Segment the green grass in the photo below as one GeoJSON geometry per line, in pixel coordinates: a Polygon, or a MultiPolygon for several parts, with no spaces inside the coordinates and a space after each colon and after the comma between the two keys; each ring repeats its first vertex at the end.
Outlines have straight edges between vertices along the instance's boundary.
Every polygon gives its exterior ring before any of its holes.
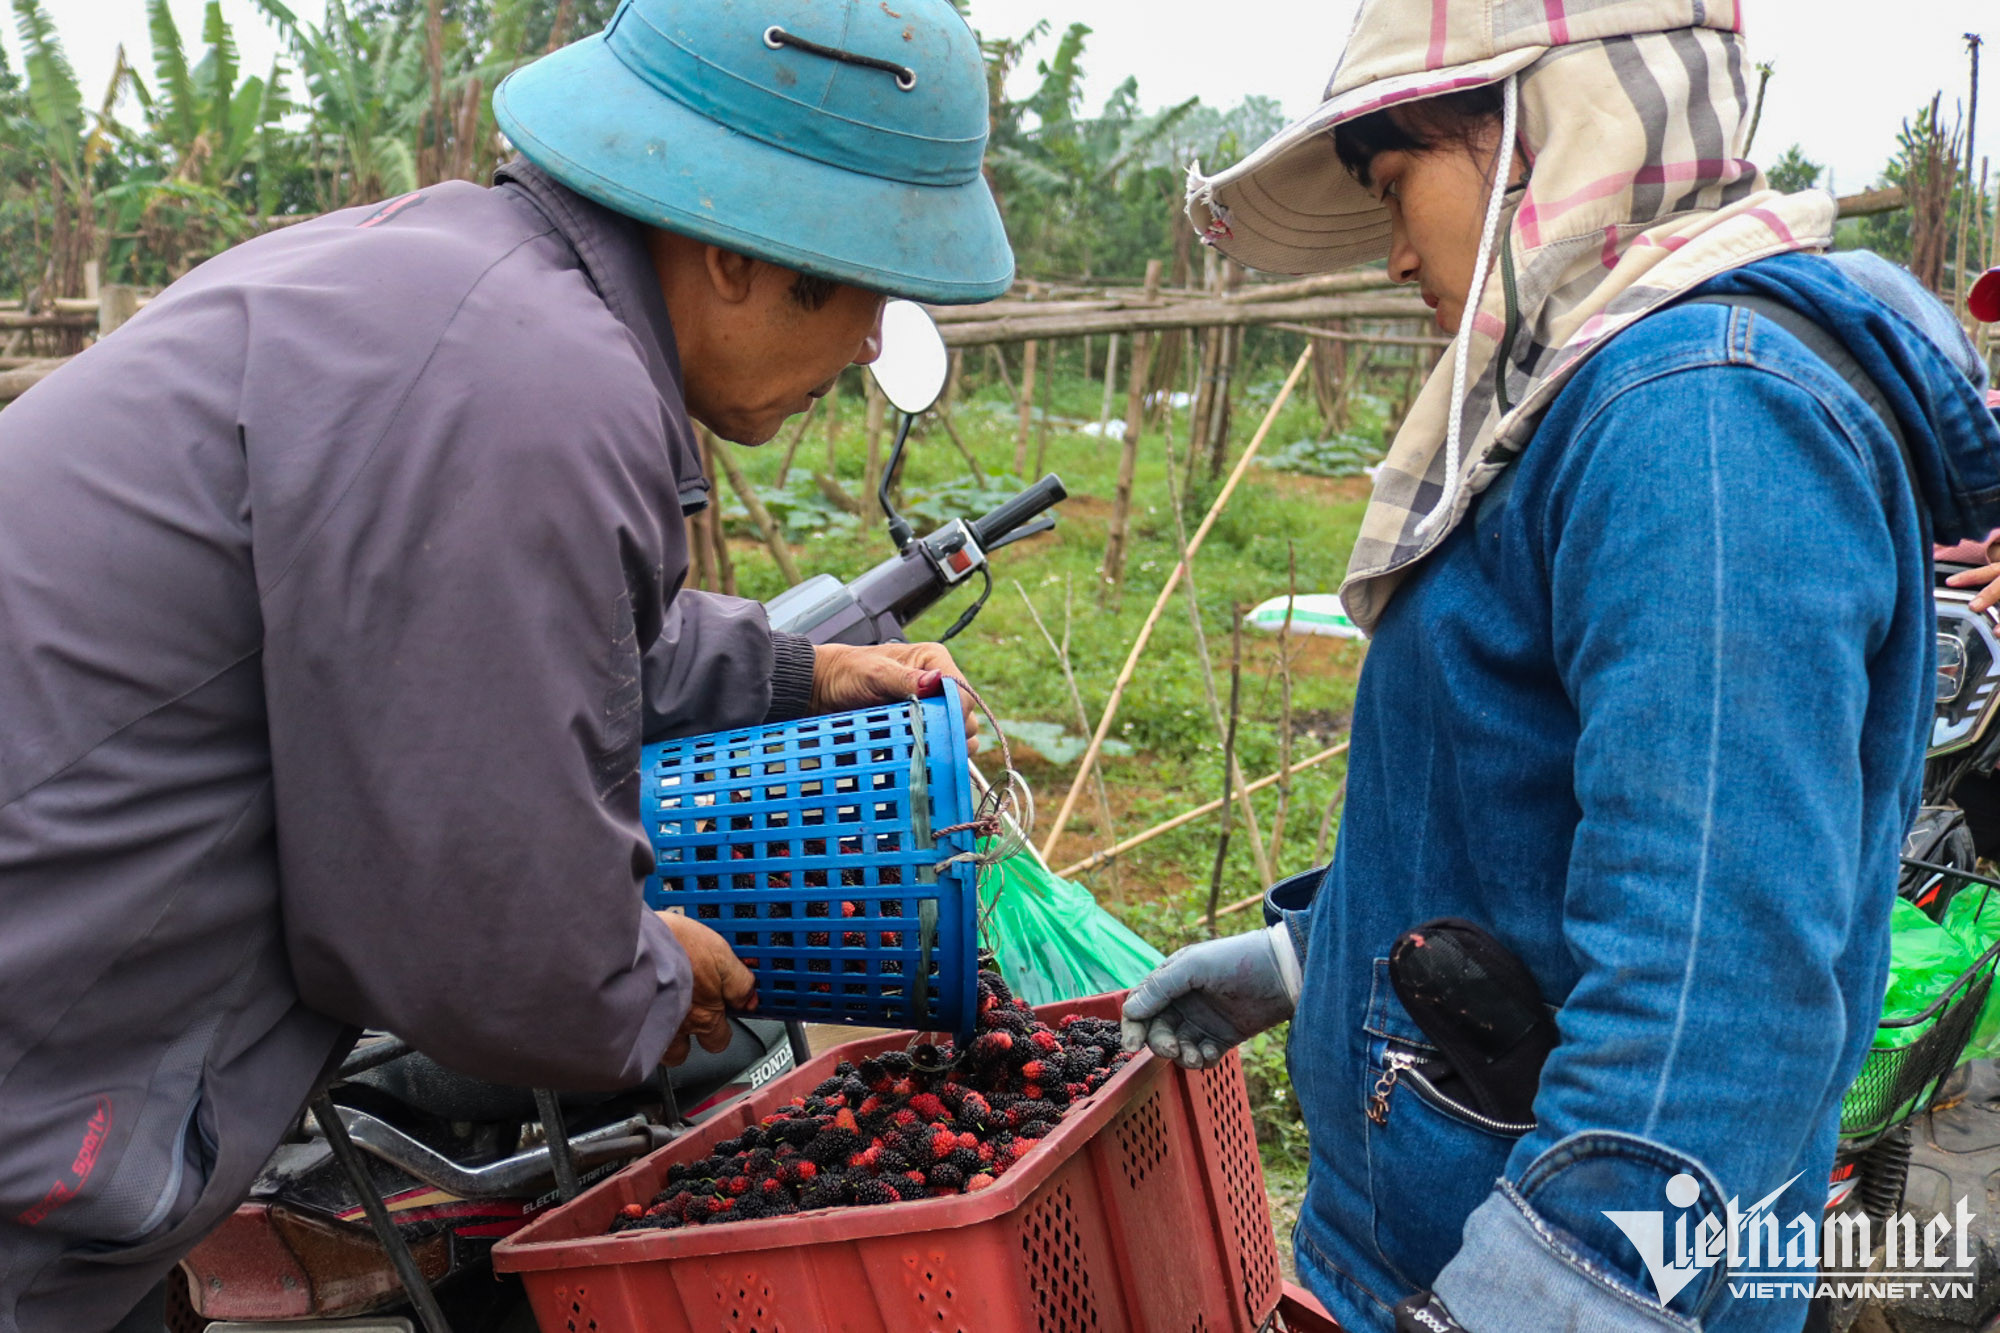
{"type": "MultiPolygon", "coordinates": [[[[1163,433],[1152,429],[1143,439],[1134,497],[1134,529],[1123,587],[1105,587],[1100,571],[1118,464],[1118,445],[1063,424],[1097,420],[1103,387],[1078,375],[1073,344],[1065,349],[1052,390],[1045,468],[1062,476],[1071,494],[1057,531],[994,554],[995,593],[978,620],[950,646],[996,716],[1079,728],[1058,663],[1029,617],[1017,582],[1060,638],[1066,589],[1073,602],[1071,661],[1093,726],[1131,643],[1177,558],[1163,433]]],[[[1088,787],[1051,864],[1059,867],[1221,794],[1222,746],[1209,712],[1185,599],[1177,591],[1139,664],[1112,733],[1133,749],[1102,764],[1115,811],[1115,829],[1105,829],[1088,787]]],[[[1195,560],[1195,579],[1219,693],[1227,701],[1231,611],[1284,593],[1293,558],[1300,593],[1337,590],[1365,503],[1366,481],[1302,475],[1253,465],[1195,560]]],[[[1158,838],[1084,878],[1104,906],[1164,951],[1200,938],[1221,818],[1213,814],[1158,838]]],[[[919,429],[903,475],[904,505],[924,532],[949,514],[981,512],[1011,490],[1017,414],[1003,387],[967,376],[952,419],[991,480],[981,492],[941,428],[919,429]]],[[[823,419],[809,427],[788,485],[773,505],[794,535],[799,569],[851,577],[890,554],[872,501],[863,522],[832,514],[809,473],[828,468],[823,419]]],[[[1362,655],[1361,644],[1309,638],[1294,673],[1295,759],[1344,738],[1362,655]]],[[[1238,754],[1247,779],[1271,774],[1279,765],[1280,700],[1274,635],[1245,630],[1238,754]]],[[[1262,1138],[1276,1170],[1292,1170],[1303,1152],[1279,1046],[1250,1054],[1262,1138]]],[[[1324,814],[1345,773],[1342,757],[1296,777],[1277,874],[1308,868],[1324,814]]],[[[866,453],[859,382],[851,376],[838,397],[841,423],[833,471],[850,494],[860,495],[866,453]]],[[[746,520],[731,522],[739,592],[763,599],[783,589],[783,579],[746,520]]],[[[1232,427],[1232,465],[1281,385],[1288,364],[1264,366],[1244,375],[1232,427]]],[[[1027,753],[1016,760],[1036,791],[1043,837],[1076,769],[1027,753]]],[[[1266,447],[1274,452],[1327,434],[1303,384],[1276,421],[1266,447]]],[[[1262,889],[1239,819],[1223,869],[1220,901],[1236,901],[1262,889]]],[[[775,445],[736,454],[768,502],[787,430],[775,445]]],[[[1356,420],[1338,447],[1380,436],[1384,399],[1356,395],[1356,420]]],[[[912,637],[941,634],[972,594],[968,589],[911,626],[912,637]]],[[[1221,486],[1203,477],[1188,500],[1190,531],[1221,486]]],[[[1267,840],[1278,798],[1275,786],[1254,797],[1267,840]]],[[[1225,933],[1261,923],[1253,909],[1222,920],[1225,933]]],[[[1173,416],[1176,456],[1186,451],[1185,411],[1173,416]]]]}

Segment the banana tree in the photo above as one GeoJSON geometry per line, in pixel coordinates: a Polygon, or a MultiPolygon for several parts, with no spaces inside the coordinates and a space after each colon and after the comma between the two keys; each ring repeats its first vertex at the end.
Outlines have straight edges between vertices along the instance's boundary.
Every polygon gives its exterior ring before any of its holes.
{"type": "Polygon", "coordinates": [[[202,37],[207,50],[192,68],[167,0],[147,0],[149,28],[153,50],[154,88],[135,88],[156,144],[168,152],[174,178],[220,190],[239,186],[246,171],[272,151],[282,116],[288,109],[283,89],[283,63],[274,60],[269,76],[238,79],[239,58],[232,30],[223,15],[221,0],[207,0],[202,37]]]}
{"type": "MultiPolygon", "coordinates": [[[[9,190],[25,190],[39,197],[46,190],[47,260],[29,296],[34,300],[82,292],[84,267],[97,247],[93,173],[110,145],[101,117],[93,123],[74,72],[41,0],[12,0],[27,83],[22,105],[6,128],[10,146],[24,150],[13,162],[9,190]]],[[[122,50],[107,103],[115,102],[126,70],[122,50]]]]}
{"type": "Polygon", "coordinates": [[[151,90],[135,74],[131,87],[145,121],[142,130],[125,129],[104,117],[132,165],[124,180],[101,195],[112,225],[106,275],[127,281],[175,278],[202,257],[255,231],[275,205],[275,175],[259,169],[282,151],[281,120],[286,111],[282,65],[275,60],[268,76],[240,78],[237,48],[219,0],[207,0],[201,37],[207,49],[193,65],[167,0],[147,0],[154,80],[151,90]]]}
{"type": "MultiPolygon", "coordinates": [[[[1168,213],[1159,203],[1162,172],[1150,161],[1156,149],[1199,104],[1195,97],[1150,115],[1140,111],[1137,81],[1129,78],[1117,88],[1095,117],[1082,116],[1083,56],[1092,29],[1080,22],[1067,27],[1050,58],[1037,64],[1040,83],[1028,97],[995,106],[988,159],[990,179],[1009,201],[1010,235],[1031,267],[1062,272],[1105,272],[1129,268],[1135,257],[1159,252],[1168,213]]],[[[999,85],[1021,57],[1023,47],[1048,31],[1044,24],[1019,42],[987,42],[990,87],[999,85]]],[[[1164,173],[1177,186],[1178,174],[1164,173]]]]}
{"type": "Polygon", "coordinates": [[[386,0],[350,6],[349,0],[328,0],[322,25],[302,21],[284,0],[256,0],[287,37],[305,73],[312,104],[314,134],[338,146],[322,201],[326,208],[385,197],[447,179],[484,179],[505,147],[491,114],[490,92],[505,75],[572,31],[576,21],[596,21],[609,4],[600,0],[504,0],[460,11],[441,0],[386,0]]]}
{"type": "MultiPolygon", "coordinates": [[[[415,147],[420,186],[448,179],[482,180],[490,174],[505,146],[491,112],[491,91],[505,76],[540,53],[534,38],[546,0],[499,0],[478,15],[478,23],[447,22],[445,0],[422,0],[425,24],[425,64],[431,93],[424,104],[406,107],[397,124],[415,147]]],[[[572,0],[560,0],[549,22],[548,47],[561,43],[577,16],[572,0]]],[[[603,9],[602,0],[585,0],[584,10],[603,9]]]]}
{"type": "Polygon", "coordinates": [[[332,208],[405,193],[418,187],[417,158],[407,127],[431,100],[432,88],[426,65],[426,26],[400,14],[372,26],[353,17],[343,0],[328,0],[323,26],[304,22],[281,0],[256,0],[288,40],[304,75],[311,109],[311,135],[316,142],[331,141],[337,149],[321,185],[322,207],[332,208]]]}

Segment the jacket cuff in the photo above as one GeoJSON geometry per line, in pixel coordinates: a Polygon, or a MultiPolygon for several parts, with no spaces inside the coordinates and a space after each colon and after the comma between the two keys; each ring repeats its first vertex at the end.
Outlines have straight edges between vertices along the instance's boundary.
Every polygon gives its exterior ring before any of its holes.
{"type": "Polygon", "coordinates": [[[1283,925],[1291,941],[1296,964],[1302,968],[1308,954],[1311,914],[1311,908],[1320,886],[1332,866],[1326,865],[1287,877],[1268,889],[1263,903],[1264,919],[1268,926],[1283,925]]]}
{"type": "Polygon", "coordinates": [[[815,668],[815,647],[806,636],[773,630],[771,634],[773,661],[771,677],[771,696],[765,719],[767,723],[788,721],[805,716],[809,712],[815,668]]]}
{"type": "Polygon", "coordinates": [[[1466,1220],[1462,1247],[1436,1278],[1431,1290],[1470,1333],[1523,1329],[1590,1330],[1597,1333],[1699,1333],[1700,1322],[1679,1315],[1636,1292],[1596,1265],[1543,1220],[1510,1184],[1504,1181],[1466,1220]]]}

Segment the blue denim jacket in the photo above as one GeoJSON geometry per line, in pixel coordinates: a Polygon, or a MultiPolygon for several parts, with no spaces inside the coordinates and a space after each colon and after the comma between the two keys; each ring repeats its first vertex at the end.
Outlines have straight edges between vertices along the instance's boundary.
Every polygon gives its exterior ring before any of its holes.
{"type": "Polygon", "coordinates": [[[1667,1179],[1687,1172],[1703,1191],[1692,1217],[1778,1190],[1777,1216],[1820,1216],[1843,1092],[1862,1061],[1879,1015],[1900,838],[1918,793],[1934,656],[1926,523],[1943,538],[2000,524],[2000,432],[1969,383],[1933,342],[1822,258],[1766,260],[1712,282],[1705,292],[1760,292],[1803,311],[1840,336],[1889,399],[1912,449],[1917,488],[1882,420],[1823,362],[1770,320],[1719,305],[1679,306],[1644,319],[1595,356],[1561,394],[1520,459],[1477,500],[1474,514],[1401,587],[1380,624],[1358,689],[1347,802],[1336,859],[1308,910],[1290,918],[1306,962],[1288,1054],[1313,1153],[1296,1250],[1301,1276],[1350,1330],[1390,1329],[1389,1306],[1416,1289],[1434,1289],[1473,1333],[1708,1329],[1728,1333],[1799,1328],[1802,1302],[1731,1296],[1718,1269],[1661,1304],[1637,1252],[1605,1210],[1665,1211],[1667,1179]],[[1432,1103],[1406,1078],[1389,1090],[1386,1124],[1365,1114],[1388,1065],[1425,1045],[1385,975],[1390,944],[1405,928],[1445,915],[1481,923],[1523,959],[1558,1015],[1561,1041],[1542,1074],[1532,1128],[1520,1133],[1432,1103]]]}

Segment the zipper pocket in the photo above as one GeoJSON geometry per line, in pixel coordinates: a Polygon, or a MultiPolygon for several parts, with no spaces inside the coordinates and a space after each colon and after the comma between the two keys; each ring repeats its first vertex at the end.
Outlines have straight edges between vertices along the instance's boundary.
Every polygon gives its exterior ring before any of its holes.
{"type": "Polygon", "coordinates": [[[1402,1075],[1414,1069],[1417,1062],[1415,1055],[1392,1049],[1385,1050],[1382,1062],[1382,1072],[1375,1083],[1366,1112],[1368,1119],[1378,1126],[1386,1125],[1390,1112],[1390,1100],[1402,1075]]]}
{"type": "Polygon", "coordinates": [[[1417,1096],[1443,1115],[1502,1136],[1519,1137],[1536,1128],[1534,1120],[1524,1124],[1506,1122],[1485,1115],[1446,1095],[1421,1069],[1422,1063],[1415,1054],[1391,1048],[1384,1051],[1382,1071],[1375,1083],[1366,1113],[1369,1120],[1378,1126],[1385,1126],[1389,1118],[1393,1093],[1398,1086],[1407,1081],[1417,1096]]]}
{"type": "Polygon", "coordinates": [[[1446,1095],[1413,1062],[1403,1073],[1418,1095],[1441,1113],[1504,1136],[1518,1137],[1535,1129],[1538,1122],[1510,1123],[1487,1116],[1446,1095]]]}

